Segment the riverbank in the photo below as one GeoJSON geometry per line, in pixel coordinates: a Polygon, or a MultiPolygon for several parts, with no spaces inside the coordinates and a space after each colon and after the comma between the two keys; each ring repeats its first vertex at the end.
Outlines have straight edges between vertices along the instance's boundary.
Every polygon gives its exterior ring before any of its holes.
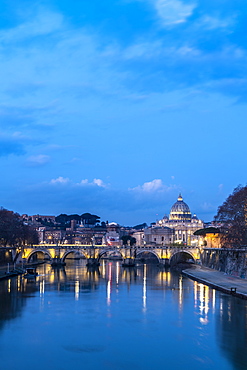
{"type": "Polygon", "coordinates": [[[38,261],[40,262],[35,262],[28,264],[21,265],[17,266],[12,263],[7,265],[0,265],[0,280],[8,279],[15,276],[22,275],[26,272],[26,268],[29,267],[36,267],[40,265],[45,263],[45,261],[38,261]]]}
{"type": "Polygon", "coordinates": [[[7,270],[9,269],[0,270],[0,280],[8,279],[16,276],[21,275],[25,273],[25,270],[20,268],[15,268],[17,269],[13,269],[7,270]]]}
{"type": "Polygon", "coordinates": [[[200,266],[194,266],[194,267],[182,271],[182,274],[192,279],[216,289],[243,299],[247,299],[247,280],[236,277],[231,276],[226,274],[226,273],[211,269],[206,267],[200,266]]]}

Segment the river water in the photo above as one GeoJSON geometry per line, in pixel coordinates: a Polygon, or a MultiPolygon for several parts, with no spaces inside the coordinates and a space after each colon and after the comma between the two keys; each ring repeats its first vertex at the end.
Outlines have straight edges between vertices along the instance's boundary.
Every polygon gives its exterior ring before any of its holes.
{"type": "Polygon", "coordinates": [[[34,279],[19,277],[0,282],[0,370],[37,370],[52,369],[56,370],[121,369],[188,369],[192,370],[205,369],[247,369],[247,302],[216,291],[182,276],[177,272],[161,269],[154,265],[141,265],[134,268],[122,268],[120,262],[102,261],[98,271],[88,270],[84,261],[67,260],[65,269],[52,269],[48,263],[38,267],[39,276],[34,279]]]}

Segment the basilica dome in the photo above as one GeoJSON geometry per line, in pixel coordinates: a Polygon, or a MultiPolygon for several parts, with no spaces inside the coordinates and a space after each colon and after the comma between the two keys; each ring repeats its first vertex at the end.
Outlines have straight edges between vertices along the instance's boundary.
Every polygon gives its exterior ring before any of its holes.
{"type": "Polygon", "coordinates": [[[177,201],[172,207],[170,212],[169,219],[169,220],[180,221],[191,221],[191,213],[189,208],[187,204],[184,202],[182,197],[180,193],[177,200],[177,201]]]}

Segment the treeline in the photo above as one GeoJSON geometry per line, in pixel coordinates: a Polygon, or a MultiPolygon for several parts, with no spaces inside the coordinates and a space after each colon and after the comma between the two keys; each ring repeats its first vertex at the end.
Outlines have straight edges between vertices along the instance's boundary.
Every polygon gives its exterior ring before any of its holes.
{"type": "Polygon", "coordinates": [[[81,223],[86,226],[89,225],[96,226],[94,225],[99,225],[100,221],[100,217],[99,216],[88,213],[84,213],[81,215],[75,214],[69,215],[65,214],[61,214],[55,218],[56,222],[57,223],[61,225],[67,226],[72,220],[76,220],[78,222],[76,223],[81,223]]]}
{"type": "Polygon", "coordinates": [[[13,246],[17,245],[20,246],[28,244],[38,244],[39,240],[37,231],[29,226],[24,224],[19,214],[8,210],[1,207],[0,212],[0,245],[3,247],[9,246],[13,246]]]}
{"type": "Polygon", "coordinates": [[[87,227],[88,226],[101,226],[105,227],[105,222],[101,222],[101,225],[100,222],[100,217],[89,213],[85,213],[81,215],[77,214],[70,214],[72,215],[65,214],[61,214],[55,217],[55,223],[52,219],[48,218],[37,218],[36,222],[37,221],[44,226],[50,227],[54,227],[64,229],[70,226],[72,220],[76,220],[77,224],[82,224],[87,227]]]}

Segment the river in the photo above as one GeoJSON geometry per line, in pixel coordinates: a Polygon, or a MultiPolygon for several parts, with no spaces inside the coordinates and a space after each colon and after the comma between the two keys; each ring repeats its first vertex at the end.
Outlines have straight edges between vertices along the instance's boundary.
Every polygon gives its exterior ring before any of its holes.
{"type": "Polygon", "coordinates": [[[120,262],[103,260],[98,270],[88,270],[84,261],[67,260],[65,269],[54,269],[48,264],[40,265],[37,270],[39,275],[35,278],[27,279],[21,276],[0,282],[0,348],[1,370],[37,370],[52,369],[56,370],[135,369],[145,370],[166,369],[188,369],[192,370],[205,369],[247,369],[247,301],[227,295],[184,277],[177,272],[161,269],[154,265],[146,264],[131,268],[123,268],[120,262]]]}

